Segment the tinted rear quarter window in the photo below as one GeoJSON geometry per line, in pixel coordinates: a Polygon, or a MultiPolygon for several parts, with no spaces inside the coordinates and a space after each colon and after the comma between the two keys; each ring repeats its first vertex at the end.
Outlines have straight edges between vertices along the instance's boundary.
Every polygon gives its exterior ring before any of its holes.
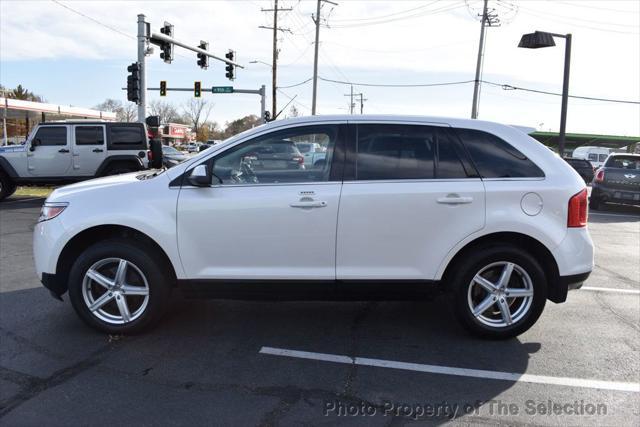
{"type": "Polygon", "coordinates": [[[544,172],[523,154],[505,141],[496,136],[486,132],[472,129],[455,129],[458,135],[466,147],[482,178],[535,178],[544,177],[544,172]]]}
{"type": "Polygon", "coordinates": [[[116,150],[120,149],[124,150],[129,149],[143,149],[147,145],[145,144],[146,140],[142,126],[134,125],[111,125],[109,132],[110,137],[109,140],[109,147],[116,150]]]}

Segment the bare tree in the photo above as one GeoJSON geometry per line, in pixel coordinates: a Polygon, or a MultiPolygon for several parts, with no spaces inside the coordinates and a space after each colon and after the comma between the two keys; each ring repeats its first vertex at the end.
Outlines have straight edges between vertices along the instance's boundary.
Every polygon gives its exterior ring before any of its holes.
{"type": "Polygon", "coordinates": [[[132,122],[137,120],[137,106],[132,103],[125,103],[119,111],[116,111],[116,116],[118,121],[125,122],[132,122]]]}
{"type": "Polygon", "coordinates": [[[185,117],[192,126],[196,134],[196,139],[199,140],[200,133],[199,131],[202,124],[208,121],[209,116],[214,105],[201,98],[193,98],[187,101],[183,107],[185,117]]]}
{"type": "Polygon", "coordinates": [[[136,112],[136,108],[135,104],[131,103],[123,104],[120,100],[112,99],[107,99],[103,102],[93,107],[98,110],[116,113],[116,119],[121,122],[130,122],[135,121],[137,116],[136,112]]]}
{"type": "Polygon", "coordinates": [[[168,102],[164,102],[160,100],[152,100],[149,105],[151,115],[155,115],[160,116],[160,122],[164,124],[169,123],[181,122],[180,116],[175,106],[168,102]]]}

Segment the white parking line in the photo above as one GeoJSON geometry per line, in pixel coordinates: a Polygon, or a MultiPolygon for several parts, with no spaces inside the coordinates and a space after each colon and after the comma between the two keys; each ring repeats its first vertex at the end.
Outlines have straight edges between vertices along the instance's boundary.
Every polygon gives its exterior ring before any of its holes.
{"type": "Polygon", "coordinates": [[[622,293],[629,294],[640,295],[640,290],[626,289],[609,288],[597,287],[584,287],[584,286],[579,289],[582,290],[600,292],[605,292],[622,293]]]}
{"type": "Polygon", "coordinates": [[[640,383],[606,381],[576,378],[544,376],[462,368],[412,363],[357,357],[353,358],[348,356],[292,350],[268,347],[261,347],[260,354],[315,360],[329,362],[396,369],[438,374],[518,382],[545,384],[596,389],[632,392],[640,393],[640,383]]]}

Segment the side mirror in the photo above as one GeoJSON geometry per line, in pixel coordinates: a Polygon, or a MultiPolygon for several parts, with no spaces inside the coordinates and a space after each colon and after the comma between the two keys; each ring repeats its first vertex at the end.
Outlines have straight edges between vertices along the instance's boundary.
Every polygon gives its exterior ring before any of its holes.
{"type": "Polygon", "coordinates": [[[210,186],[211,182],[211,176],[208,171],[207,166],[202,164],[195,167],[191,172],[188,178],[190,184],[197,187],[201,187],[210,186]]]}
{"type": "Polygon", "coordinates": [[[35,151],[35,148],[42,143],[41,142],[39,139],[33,139],[30,145],[29,150],[31,151],[35,151]]]}

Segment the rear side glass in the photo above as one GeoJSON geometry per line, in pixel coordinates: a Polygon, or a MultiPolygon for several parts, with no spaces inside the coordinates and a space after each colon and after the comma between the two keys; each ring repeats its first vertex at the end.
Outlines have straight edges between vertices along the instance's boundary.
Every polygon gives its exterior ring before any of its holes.
{"type": "Polygon", "coordinates": [[[104,145],[104,137],[103,128],[100,126],[80,126],[75,128],[75,141],[76,145],[104,145]]]}
{"type": "Polygon", "coordinates": [[[435,178],[435,167],[434,163],[436,148],[436,136],[432,128],[424,126],[387,125],[358,125],[358,132],[356,166],[356,179],[361,180],[431,179],[435,178]]]}
{"type": "Polygon", "coordinates": [[[543,171],[524,155],[519,151],[509,144],[496,136],[486,132],[470,129],[457,129],[455,130],[466,147],[482,178],[517,178],[534,177],[532,178],[544,177],[543,171]]]}
{"type": "Polygon", "coordinates": [[[459,144],[445,132],[441,129],[438,129],[437,134],[437,147],[438,151],[437,155],[436,174],[437,178],[445,179],[462,178],[467,178],[467,174],[461,160],[461,156],[459,144]]]}
{"type": "Polygon", "coordinates": [[[114,145],[130,145],[143,146],[145,141],[141,126],[111,126],[110,131],[110,143],[114,145]]]}
{"type": "Polygon", "coordinates": [[[588,159],[592,161],[598,161],[598,155],[594,153],[590,153],[589,155],[588,153],[588,159]]]}

